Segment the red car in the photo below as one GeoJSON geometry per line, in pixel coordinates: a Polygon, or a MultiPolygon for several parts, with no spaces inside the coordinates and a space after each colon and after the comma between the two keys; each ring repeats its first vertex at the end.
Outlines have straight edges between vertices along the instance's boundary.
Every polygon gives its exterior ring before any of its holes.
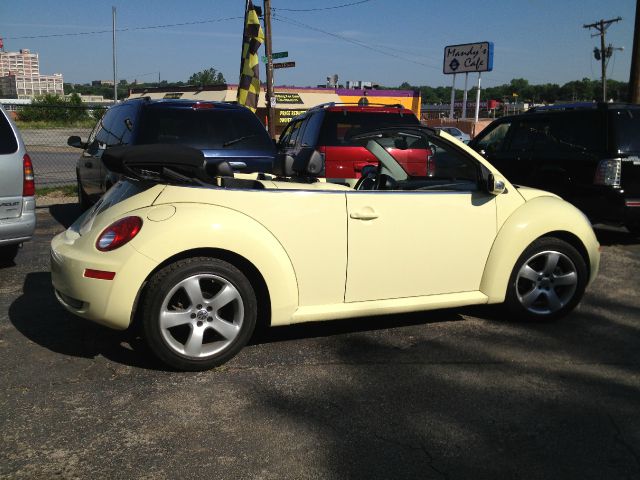
{"type": "MultiPolygon", "coordinates": [[[[360,177],[363,167],[370,165],[377,165],[377,160],[369,151],[351,140],[354,135],[379,128],[402,125],[413,126],[420,125],[419,121],[412,111],[400,105],[374,105],[362,106],[330,103],[317,106],[292,120],[281,134],[278,144],[278,154],[290,155],[294,158],[305,158],[317,151],[324,155],[325,171],[323,175],[327,178],[348,179],[360,177]]],[[[424,176],[430,174],[424,170],[429,168],[429,162],[424,162],[425,154],[429,159],[433,153],[429,146],[420,144],[423,140],[417,138],[414,144],[391,145],[387,147],[410,175],[424,176]]]]}

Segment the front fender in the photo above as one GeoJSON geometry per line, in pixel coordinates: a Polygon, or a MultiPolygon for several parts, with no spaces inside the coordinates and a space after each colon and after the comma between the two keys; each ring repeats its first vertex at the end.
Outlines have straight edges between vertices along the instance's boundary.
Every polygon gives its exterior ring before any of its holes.
{"type": "Polygon", "coordinates": [[[271,305],[271,325],[288,324],[298,305],[298,288],[296,276],[292,263],[284,248],[278,241],[263,225],[251,218],[237,211],[224,207],[212,205],[184,203],[149,207],[135,212],[144,219],[143,232],[131,241],[131,245],[139,252],[152,260],[158,265],[170,258],[185,251],[207,248],[223,249],[241,256],[253,264],[263,277],[268,289],[271,305]]]}
{"type": "Polygon", "coordinates": [[[536,239],[554,232],[567,233],[577,238],[582,244],[588,256],[586,261],[590,271],[589,283],[595,278],[599,265],[599,244],[591,226],[585,215],[572,205],[555,196],[541,196],[528,201],[514,211],[500,228],[489,255],[484,271],[479,290],[489,298],[489,303],[499,303],[504,301],[510,276],[518,258],[527,247],[536,239]]]}

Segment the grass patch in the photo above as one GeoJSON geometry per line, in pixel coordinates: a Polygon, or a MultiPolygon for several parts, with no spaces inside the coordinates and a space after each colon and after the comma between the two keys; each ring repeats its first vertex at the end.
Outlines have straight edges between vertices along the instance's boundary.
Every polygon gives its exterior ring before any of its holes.
{"type": "Polygon", "coordinates": [[[96,123],[96,119],[89,119],[72,122],[56,121],[31,121],[27,122],[18,120],[14,122],[20,130],[26,129],[41,129],[64,128],[75,128],[90,129],[94,127],[96,123]]]}
{"type": "Polygon", "coordinates": [[[77,185],[67,185],[69,186],[51,187],[42,187],[36,188],[36,196],[54,196],[58,197],[67,196],[77,196],[77,185]]]}

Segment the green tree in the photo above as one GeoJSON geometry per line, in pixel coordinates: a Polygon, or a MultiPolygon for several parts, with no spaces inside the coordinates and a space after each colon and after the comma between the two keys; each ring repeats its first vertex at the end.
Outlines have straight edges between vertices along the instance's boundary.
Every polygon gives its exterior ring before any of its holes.
{"type": "Polygon", "coordinates": [[[216,85],[225,84],[226,82],[222,73],[217,71],[214,67],[192,74],[188,79],[187,83],[191,85],[199,85],[203,86],[210,85],[216,85]]]}

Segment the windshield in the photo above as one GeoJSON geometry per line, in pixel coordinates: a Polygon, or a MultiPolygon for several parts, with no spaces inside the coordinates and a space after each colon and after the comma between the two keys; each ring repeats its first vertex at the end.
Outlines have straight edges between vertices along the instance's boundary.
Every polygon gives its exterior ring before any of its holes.
{"type": "Polygon", "coordinates": [[[148,108],[144,110],[136,144],[154,144],[158,143],[183,144],[203,150],[211,149],[230,150],[243,150],[254,149],[272,151],[274,147],[265,129],[258,119],[251,112],[237,111],[225,109],[159,108],[148,108]]]}
{"type": "Polygon", "coordinates": [[[379,162],[377,175],[383,175],[385,180],[381,189],[394,190],[475,190],[478,184],[480,168],[476,161],[445,140],[424,129],[390,129],[357,136],[357,141],[362,143],[375,155],[379,162]]]}

